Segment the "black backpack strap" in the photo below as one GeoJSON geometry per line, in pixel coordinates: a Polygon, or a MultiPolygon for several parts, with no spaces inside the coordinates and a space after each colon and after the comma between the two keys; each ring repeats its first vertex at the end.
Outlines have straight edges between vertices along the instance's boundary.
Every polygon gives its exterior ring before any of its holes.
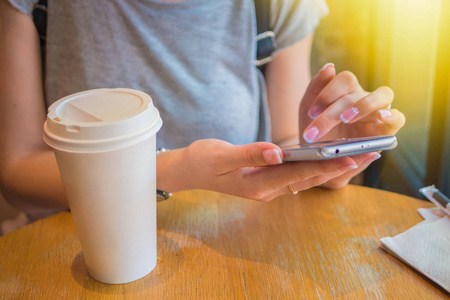
{"type": "Polygon", "coordinates": [[[264,32],[270,30],[270,0],[254,0],[255,5],[255,9],[257,24],[257,34],[263,33],[264,32]]]}
{"type": "Polygon", "coordinates": [[[47,0],[39,0],[39,2],[33,6],[33,13],[32,11],[33,20],[37,29],[39,35],[40,41],[41,52],[43,68],[43,73],[45,69],[45,44],[47,32],[47,0]]]}
{"type": "Polygon", "coordinates": [[[39,0],[39,2],[33,6],[33,11],[32,13],[33,19],[41,40],[45,41],[46,37],[47,27],[47,0],[39,0]]]}
{"type": "Polygon", "coordinates": [[[276,41],[274,32],[270,29],[270,8],[271,0],[254,0],[257,24],[257,34],[256,38],[257,46],[257,52],[255,65],[260,68],[267,63],[271,61],[272,55],[276,49],[276,41]]]}

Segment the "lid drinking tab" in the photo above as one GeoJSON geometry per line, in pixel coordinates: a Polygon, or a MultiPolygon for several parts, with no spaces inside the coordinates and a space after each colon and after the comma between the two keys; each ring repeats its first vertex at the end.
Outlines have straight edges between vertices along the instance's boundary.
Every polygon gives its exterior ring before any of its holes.
{"type": "Polygon", "coordinates": [[[142,96],[138,94],[123,91],[109,90],[94,91],[81,94],[68,99],[56,108],[56,116],[61,120],[68,123],[75,123],[104,122],[111,122],[125,119],[145,109],[148,104],[142,96]]]}
{"type": "Polygon", "coordinates": [[[73,148],[81,147],[87,148],[87,143],[98,143],[107,142],[111,145],[111,140],[129,139],[135,135],[151,130],[158,131],[162,123],[158,111],[153,105],[150,96],[143,92],[130,89],[119,88],[117,89],[97,89],[80,92],[63,98],[57,101],[50,106],[44,128],[44,138],[50,146],[62,148],[66,147],[73,148]]]}

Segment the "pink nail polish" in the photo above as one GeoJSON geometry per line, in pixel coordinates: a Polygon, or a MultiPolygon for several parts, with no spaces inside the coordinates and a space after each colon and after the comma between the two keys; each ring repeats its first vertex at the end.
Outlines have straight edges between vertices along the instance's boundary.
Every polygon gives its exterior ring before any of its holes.
{"type": "Polygon", "coordinates": [[[348,109],[345,111],[340,115],[340,119],[341,119],[343,123],[347,123],[349,122],[359,114],[359,111],[357,107],[353,107],[349,109],[348,109]]]}
{"type": "Polygon", "coordinates": [[[377,160],[381,158],[381,154],[378,153],[374,155],[368,159],[363,162],[362,164],[369,163],[370,163],[377,160]]]}
{"type": "Polygon", "coordinates": [[[326,64],[321,68],[319,72],[320,72],[324,70],[330,66],[334,66],[332,67],[336,66],[332,63],[328,63],[326,64]]]}
{"type": "Polygon", "coordinates": [[[384,109],[382,109],[378,111],[381,117],[383,118],[387,118],[392,117],[392,112],[390,110],[384,109]]]}
{"type": "Polygon", "coordinates": [[[319,131],[317,127],[315,126],[313,126],[306,131],[303,136],[304,140],[309,143],[313,142],[317,137],[319,133],[319,131]]]}
{"type": "Polygon", "coordinates": [[[340,168],[339,171],[346,171],[353,170],[358,168],[358,165],[354,164],[350,165],[348,165],[340,168]]]}
{"type": "Polygon", "coordinates": [[[324,111],[319,105],[314,105],[308,112],[308,116],[312,119],[314,119],[324,111]]]}
{"type": "Polygon", "coordinates": [[[263,151],[263,156],[265,161],[270,164],[281,164],[282,162],[282,160],[279,151],[276,149],[269,149],[263,151]]]}

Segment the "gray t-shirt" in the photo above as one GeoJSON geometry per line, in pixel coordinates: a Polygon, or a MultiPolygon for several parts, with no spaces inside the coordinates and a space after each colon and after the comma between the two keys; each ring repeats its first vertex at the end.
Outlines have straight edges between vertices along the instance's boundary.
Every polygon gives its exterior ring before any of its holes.
{"type": "MultiPolygon", "coordinates": [[[[158,147],[174,148],[186,146],[197,139],[216,138],[239,144],[270,139],[270,122],[262,93],[264,89],[254,63],[256,52],[255,47],[256,23],[253,0],[188,0],[180,2],[168,2],[152,0],[131,1],[113,0],[80,1],[66,0],[50,1],[48,15],[46,82],[46,101],[47,105],[69,94],[93,88],[122,87],[141,90],[149,94],[160,112],[164,123],[157,139],[158,147]]],[[[270,23],[276,34],[279,50],[304,38],[315,29],[321,17],[328,13],[324,0],[272,0],[270,23]]],[[[30,16],[35,0],[9,0],[14,7],[30,16]]]]}

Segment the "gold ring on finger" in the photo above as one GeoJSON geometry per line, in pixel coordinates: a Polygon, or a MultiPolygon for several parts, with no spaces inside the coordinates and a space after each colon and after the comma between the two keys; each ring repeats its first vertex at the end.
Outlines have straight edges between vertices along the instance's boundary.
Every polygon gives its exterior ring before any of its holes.
{"type": "Polygon", "coordinates": [[[289,191],[294,195],[298,194],[298,191],[295,191],[290,183],[288,186],[289,191]]]}

